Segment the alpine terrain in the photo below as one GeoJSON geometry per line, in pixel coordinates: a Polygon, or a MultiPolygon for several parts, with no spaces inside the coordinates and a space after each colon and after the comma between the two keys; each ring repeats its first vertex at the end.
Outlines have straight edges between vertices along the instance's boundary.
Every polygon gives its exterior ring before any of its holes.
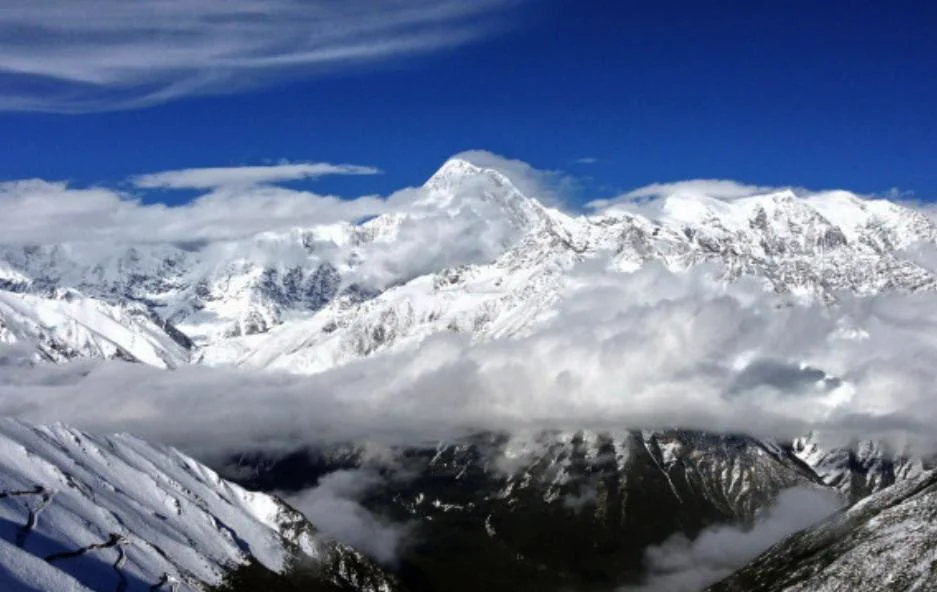
{"type": "Polygon", "coordinates": [[[388,591],[398,589],[395,579],[359,553],[323,536],[299,513],[273,496],[250,492],[219,477],[217,473],[173,449],[151,445],[128,435],[105,437],[90,435],[63,425],[39,427],[4,418],[0,422],[0,587],[6,591],[199,591],[247,577],[250,573],[269,574],[268,578],[306,577],[320,590],[359,590],[388,591]]]}
{"type": "MultiPolygon", "coordinates": [[[[209,469],[175,450],[129,437],[92,435],[61,425],[40,427],[10,420],[0,423],[0,509],[5,526],[0,541],[0,581],[10,590],[199,590],[282,574],[328,590],[611,590],[644,582],[647,549],[680,534],[692,538],[718,524],[752,528],[783,491],[794,488],[836,493],[847,508],[827,521],[784,540],[712,590],[927,590],[935,585],[933,462],[869,438],[829,447],[818,433],[785,440],[653,426],[623,426],[610,430],[533,429],[524,434],[482,428],[458,437],[398,447],[378,457],[355,440],[275,452],[239,450],[209,469]],[[276,497],[241,487],[295,497],[320,487],[338,472],[369,477],[356,503],[389,524],[405,525],[409,536],[394,558],[377,564],[357,550],[319,534],[316,525],[276,497]],[[881,562],[857,567],[870,554],[881,562]]],[[[386,213],[371,219],[188,243],[5,245],[0,253],[0,365],[28,366],[82,359],[115,359],[173,371],[192,365],[303,375],[323,374],[365,360],[413,351],[435,336],[457,333],[476,346],[529,337],[551,319],[588,268],[615,279],[652,265],[683,274],[705,269],[723,283],[756,282],[779,308],[838,305],[847,297],[937,292],[937,274],[914,255],[917,246],[937,244],[937,224],[916,208],[839,191],[805,194],[785,189],[729,200],[678,191],[647,203],[632,200],[596,204],[591,214],[574,214],[541,202],[512,172],[456,156],[386,213]]],[[[813,381],[836,386],[841,378],[820,373],[813,381]]]]}
{"type": "Polygon", "coordinates": [[[550,313],[571,270],[584,261],[607,258],[609,272],[629,272],[653,260],[678,271],[706,262],[721,263],[725,280],[754,275],[783,300],[835,302],[838,292],[862,293],[931,291],[937,287],[935,274],[903,253],[914,244],[937,242],[937,225],[921,212],[884,200],[869,200],[841,191],[801,197],[788,190],[729,201],[678,193],[664,198],[640,215],[612,206],[593,216],[566,214],[522,193],[504,173],[456,158],[447,162],[400,210],[357,224],[343,223],[199,244],[138,244],[105,248],[84,243],[3,247],[0,251],[0,340],[32,348],[34,358],[118,357],[169,368],[185,363],[283,369],[297,374],[318,372],[376,353],[401,350],[436,332],[459,331],[481,340],[521,335],[550,313]]]}

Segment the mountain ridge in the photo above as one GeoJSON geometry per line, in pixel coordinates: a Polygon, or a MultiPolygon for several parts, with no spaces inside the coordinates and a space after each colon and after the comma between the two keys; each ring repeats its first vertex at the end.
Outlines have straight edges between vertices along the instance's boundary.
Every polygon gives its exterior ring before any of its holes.
{"type": "MultiPolygon", "coordinates": [[[[125,245],[113,254],[92,245],[44,245],[0,248],[0,290],[54,299],[54,290],[69,289],[113,307],[144,308],[193,342],[192,362],[270,367],[301,372],[318,371],[387,349],[400,339],[412,344],[429,334],[454,328],[480,339],[503,337],[528,329],[556,300],[569,272],[582,262],[608,257],[608,272],[630,272],[653,260],[678,272],[708,261],[721,265],[725,282],[753,275],[782,298],[833,303],[840,291],[869,295],[890,291],[932,291],[937,289],[937,276],[902,252],[918,242],[937,244],[937,225],[921,213],[885,200],[867,200],[845,192],[826,192],[800,197],[790,190],[726,200],[679,192],[656,200],[653,206],[608,207],[592,216],[573,215],[542,205],[535,196],[523,194],[505,173],[454,156],[395,210],[359,224],[344,223],[256,235],[198,246],[162,245],[125,245]],[[307,348],[320,349],[337,337],[347,343],[325,360],[291,363],[296,343],[289,333],[322,331],[330,335],[306,342],[307,348]],[[392,320],[386,327],[375,321],[363,327],[342,319],[366,316],[372,314],[392,320]],[[465,314],[437,323],[440,309],[462,309],[465,314]],[[278,338],[295,344],[288,352],[275,352],[278,338]],[[426,310],[410,319],[413,304],[426,310]]],[[[88,357],[114,357],[105,353],[72,348],[88,357]]]]}
{"type": "Polygon", "coordinates": [[[66,589],[91,590],[200,592],[223,581],[233,570],[255,563],[275,573],[288,572],[297,561],[317,566],[320,580],[342,589],[389,591],[396,587],[395,580],[357,552],[321,535],[301,514],[270,494],[250,492],[223,479],[214,471],[172,448],[150,444],[129,435],[95,436],[64,425],[37,426],[0,417],[0,554],[15,563],[0,565],[0,583],[4,586],[28,585],[37,575],[50,584],[42,590],[66,589]],[[37,563],[24,558],[24,554],[43,560],[37,563]]]}

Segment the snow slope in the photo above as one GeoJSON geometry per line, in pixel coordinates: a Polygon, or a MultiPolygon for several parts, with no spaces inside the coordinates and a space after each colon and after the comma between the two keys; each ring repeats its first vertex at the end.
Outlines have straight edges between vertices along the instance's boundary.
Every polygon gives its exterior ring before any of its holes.
{"type": "Polygon", "coordinates": [[[46,591],[69,592],[94,592],[89,588],[83,585],[77,580],[48,562],[19,548],[6,540],[0,538],[0,585],[5,592],[33,592],[46,591]]]}
{"type": "Polygon", "coordinates": [[[233,568],[255,561],[276,572],[288,571],[299,556],[322,566],[325,580],[354,589],[391,590],[393,582],[380,576],[380,571],[354,551],[321,537],[301,515],[270,495],[252,493],[222,479],[213,471],[173,449],[151,445],[128,435],[98,437],[61,425],[37,427],[9,419],[0,419],[0,581],[5,589],[58,590],[201,590],[205,584],[217,584],[233,568]]]}
{"type": "Polygon", "coordinates": [[[184,341],[176,341],[158,318],[151,318],[146,309],[135,309],[110,304],[67,289],[57,289],[46,297],[31,294],[0,291],[0,344],[18,344],[32,349],[36,358],[57,362],[77,357],[118,358],[144,363],[161,368],[174,368],[189,362],[189,353],[184,341]]]}

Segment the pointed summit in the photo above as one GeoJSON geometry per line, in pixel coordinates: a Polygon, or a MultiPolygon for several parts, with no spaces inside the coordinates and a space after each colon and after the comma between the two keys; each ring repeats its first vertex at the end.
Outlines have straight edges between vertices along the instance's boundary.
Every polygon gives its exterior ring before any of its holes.
{"type": "Polygon", "coordinates": [[[448,160],[424,183],[423,188],[428,189],[444,190],[452,188],[461,182],[467,177],[478,175],[483,173],[484,169],[471,163],[464,159],[457,157],[453,157],[448,160]]]}
{"type": "Polygon", "coordinates": [[[513,198],[534,201],[532,197],[525,195],[511,180],[507,174],[493,166],[484,166],[476,164],[465,158],[456,156],[447,160],[423,185],[423,189],[435,193],[442,193],[450,195],[463,195],[471,193],[478,194],[479,192],[504,194],[513,198]]]}
{"type": "Polygon", "coordinates": [[[422,187],[424,195],[417,203],[421,207],[445,209],[451,214],[463,215],[470,213],[494,223],[507,222],[520,231],[528,229],[546,218],[545,208],[537,199],[522,192],[508,175],[494,167],[480,166],[458,155],[446,161],[442,166],[422,187]]]}

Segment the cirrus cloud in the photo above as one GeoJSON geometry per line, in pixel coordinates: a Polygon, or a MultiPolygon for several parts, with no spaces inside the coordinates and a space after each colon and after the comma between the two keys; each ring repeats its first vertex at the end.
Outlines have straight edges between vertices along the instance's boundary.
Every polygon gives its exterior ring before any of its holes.
{"type": "Polygon", "coordinates": [[[229,93],[367,61],[379,61],[454,47],[478,39],[504,26],[503,10],[524,0],[395,0],[384,2],[357,0],[334,2],[323,0],[161,0],[157,2],[127,2],[123,0],[11,0],[0,11],[0,83],[4,88],[0,109],[33,111],[78,112],[145,107],[186,96],[229,93]]]}
{"type": "Polygon", "coordinates": [[[314,178],[330,175],[369,175],[380,174],[380,170],[373,167],[345,164],[315,163],[286,163],[273,165],[226,167],[214,167],[179,169],[139,175],[131,178],[131,182],[137,187],[147,189],[159,188],[166,189],[212,189],[222,187],[245,187],[314,178]]]}

